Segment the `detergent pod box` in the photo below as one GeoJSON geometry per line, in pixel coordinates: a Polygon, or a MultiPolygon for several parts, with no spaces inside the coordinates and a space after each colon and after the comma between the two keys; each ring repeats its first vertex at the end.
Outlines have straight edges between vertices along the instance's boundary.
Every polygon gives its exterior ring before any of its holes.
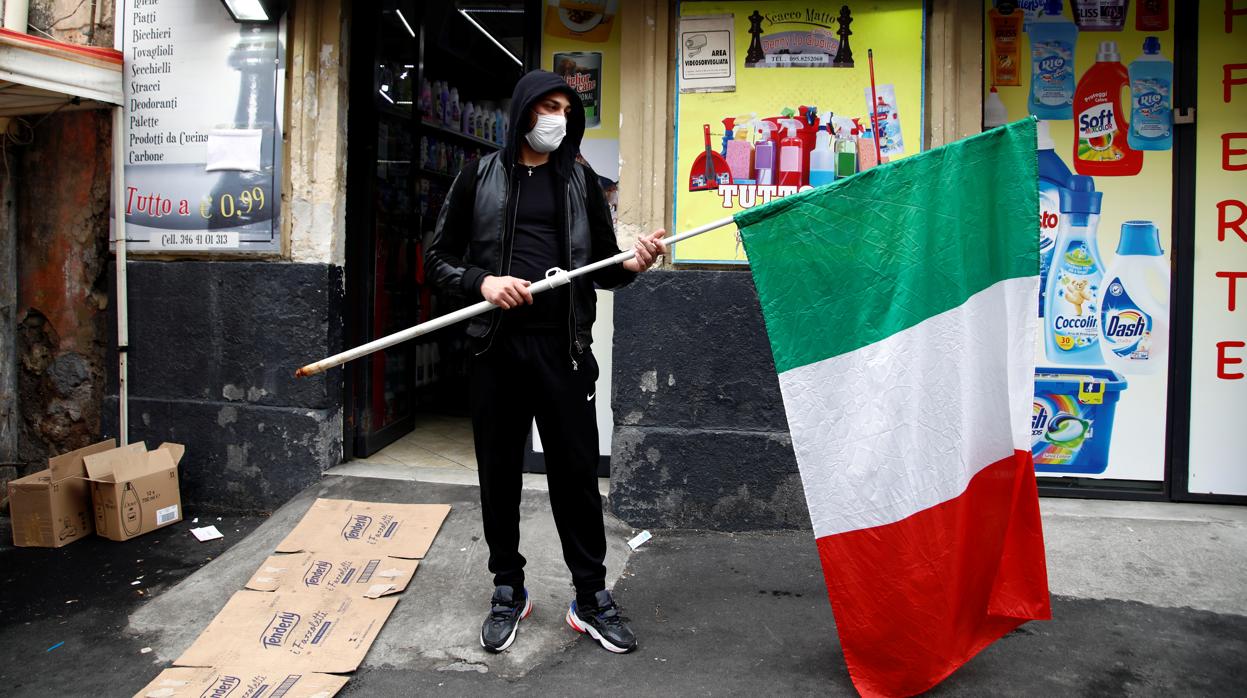
{"type": "Polygon", "coordinates": [[[1052,473],[1101,474],[1107,469],[1116,406],[1121,392],[1127,388],[1127,382],[1120,374],[1108,369],[1063,369],[1038,367],[1036,371],[1036,378],[1032,417],[1032,455],[1037,473],[1052,473]]]}
{"type": "Polygon", "coordinates": [[[92,534],[94,527],[90,493],[83,462],[85,457],[115,448],[115,441],[108,440],[49,459],[47,469],[8,483],[8,490],[14,545],[22,547],[60,547],[92,534]]]}
{"type": "Polygon", "coordinates": [[[181,444],[165,443],[150,452],[142,441],[91,455],[84,458],[94,508],[96,533],[113,541],[125,541],[156,529],[182,520],[182,514],[177,466],[186,450],[181,444]]]}

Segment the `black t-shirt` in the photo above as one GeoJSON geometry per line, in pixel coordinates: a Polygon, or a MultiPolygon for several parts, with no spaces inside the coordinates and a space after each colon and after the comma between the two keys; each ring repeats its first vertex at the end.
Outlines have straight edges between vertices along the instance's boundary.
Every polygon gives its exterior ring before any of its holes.
{"type": "MultiPolygon", "coordinates": [[[[565,238],[561,197],[564,189],[552,165],[548,163],[531,168],[518,163],[515,168],[515,194],[516,198],[515,233],[511,257],[510,276],[536,282],[544,278],[548,269],[563,266],[565,238]]],[[[534,296],[534,303],[503,312],[503,326],[513,331],[549,332],[568,329],[567,285],[534,296]]]]}

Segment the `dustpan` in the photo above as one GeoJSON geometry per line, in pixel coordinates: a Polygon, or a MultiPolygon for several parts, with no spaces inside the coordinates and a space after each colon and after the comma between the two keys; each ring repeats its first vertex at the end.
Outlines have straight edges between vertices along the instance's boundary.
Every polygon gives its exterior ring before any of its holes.
{"type": "Polygon", "coordinates": [[[723,156],[711,149],[710,128],[708,124],[703,124],[705,151],[697,156],[692,166],[690,173],[689,191],[715,190],[719,185],[732,183],[732,177],[727,162],[723,156]]]}

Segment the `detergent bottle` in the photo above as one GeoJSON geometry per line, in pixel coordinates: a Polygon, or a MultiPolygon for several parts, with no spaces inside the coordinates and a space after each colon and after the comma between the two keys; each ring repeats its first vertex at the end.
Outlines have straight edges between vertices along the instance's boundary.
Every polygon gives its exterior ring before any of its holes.
{"type": "Polygon", "coordinates": [[[835,154],[832,148],[832,138],[830,123],[824,128],[820,128],[816,136],[816,145],[810,155],[809,179],[812,186],[819,186],[835,181],[835,154]]]}
{"type": "Polygon", "coordinates": [[[754,161],[757,177],[757,184],[761,186],[776,184],[776,149],[775,144],[771,139],[771,132],[777,128],[774,124],[768,121],[757,121],[759,139],[755,146],[754,161]]]}
{"type": "Polygon", "coordinates": [[[1045,353],[1048,361],[1061,364],[1101,365],[1098,298],[1104,268],[1098,249],[1096,234],[1103,195],[1095,191],[1092,177],[1073,176],[1069,187],[1061,190],[1061,219],[1047,283],[1044,319],[1045,353]]]}
{"type": "Polygon", "coordinates": [[[1077,174],[1104,176],[1132,176],[1140,172],[1143,162],[1143,154],[1129,145],[1127,135],[1129,127],[1125,120],[1121,97],[1122,92],[1129,84],[1129,73],[1121,63],[1116,41],[1104,41],[1099,44],[1096,63],[1084,73],[1075,91],[1074,106],[1076,137],[1074,143],[1074,167],[1077,174]]]}
{"type": "Polygon", "coordinates": [[[1073,118],[1072,106],[1075,89],[1075,47],[1079,31],[1074,22],[1063,17],[1063,0],[1046,0],[1042,14],[1030,23],[1027,32],[1030,39],[1032,64],[1030,91],[1028,103],[1029,113],[1041,119],[1066,120],[1073,118]]]}
{"type": "Polygon", "coordinates": [[[1143,44],[1143,54],[1130,64],[1128,71],[1131,91],[1131,117],[1128,138],[1129,145],[1139,150],[1169,150],[1172,146],[1172,123],[1171,90],[1173,74],[1173,65],[1161,52],[1160,40],[1154,36],[1147,36],[1143,44]]]}
{"type": "Polygon", "coordinates": [[[805,184],[805,168],[803,143],[797,132],[802,126],[800,120],[790,118],[780,120],[781,126],[787,130],[787,135],[779,143],[778,186],[792,186],[799,187],[805,184]]]}
{"type": "Polygon", "coordinates": [[[857,159],[856,128],[852,121],[837,116],[832,123],[836,123],[837,135],[834,147],[836,153],[835,164],[835,173],[837,178],[851,176],[857,172],[857,159]]]}
{"type": "Polygon", "coordinates": [[[1039,244],[1040,268],[1039,317],[1044,317],[1047,279],[1052,262],[1061,217],[1060,190],[1069,187],[1073,175],[1063,161],[1055,152],[1055,145],[1050,134],[1049,122],[1037,121],[1040,218],[1040,240],[1039,244]]]}
{"type": "Polygon", "coordinates": [[[1150,221],[1135,220],[1123,223],[1116,257],[1105,273],[1103,287],[1098,298],[1101,334],[1100,347],[1104,362],[1116,371],[1135,374],[1156,372],[1166,365],[1169,337],[1168,293],[1170,285],[1169,268],[1164,259],[1157,227],[1150,221]]]}

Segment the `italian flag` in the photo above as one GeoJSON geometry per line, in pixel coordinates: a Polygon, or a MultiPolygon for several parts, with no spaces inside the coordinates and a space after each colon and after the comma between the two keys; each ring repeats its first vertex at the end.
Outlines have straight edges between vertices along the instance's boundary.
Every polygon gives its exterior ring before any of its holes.
{"type": "Polygon", "coordinates": [[[1043,540],[1030,444],[1038,274],[1036,125],[1028,119],[738,214],[735,218],[748,254],[773,352],[793,443],[847,667],[862,695],[909,696],[931,688],[1000,636],[1027,621],[1050,618],[1043,540]]]}

